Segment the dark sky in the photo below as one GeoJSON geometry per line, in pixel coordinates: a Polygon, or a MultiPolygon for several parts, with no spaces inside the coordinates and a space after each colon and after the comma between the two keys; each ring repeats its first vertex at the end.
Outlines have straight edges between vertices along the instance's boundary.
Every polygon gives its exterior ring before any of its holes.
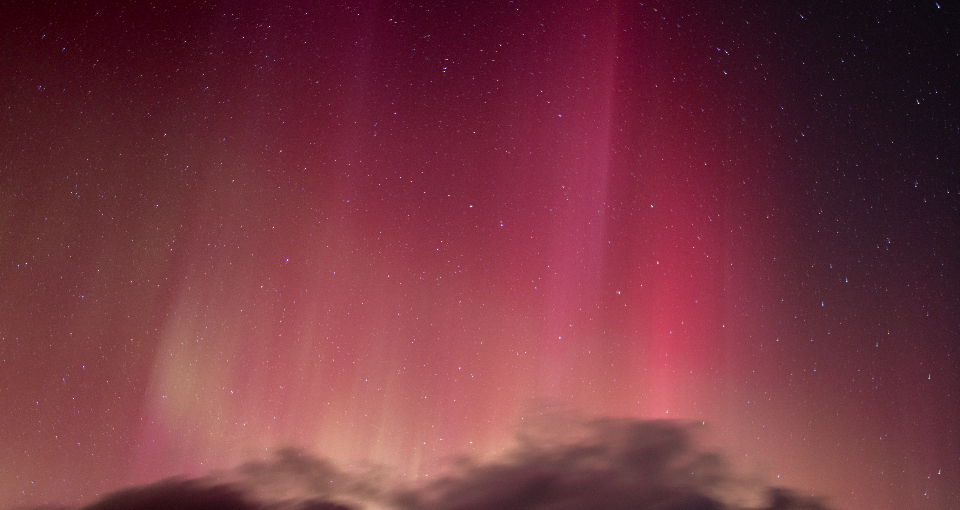
{"type": "Polygon", "coordinates": [[[474,3],[184,2],[79,3],[6,2],[0,10],[0,467],[0,499],[5,505],[84,504],[122,486],[225,469],[292,445],[345,466],[382,463],[407,480],[435,477],[451,454],[491,459],[504,450],[522,417],[546,402],[590,416],[701,422],[739,470],[806,494],[822,494],[841,510],[956,509],[960,504],[960,20],[955,2],[757,5],[728,2],[532,2],[516,0],[474,3]]]}

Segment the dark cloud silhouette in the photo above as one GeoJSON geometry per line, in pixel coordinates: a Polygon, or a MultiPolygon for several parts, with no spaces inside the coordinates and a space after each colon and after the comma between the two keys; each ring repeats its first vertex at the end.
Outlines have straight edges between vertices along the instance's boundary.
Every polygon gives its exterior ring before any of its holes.
{"type": "Polygon", "coordinates": [[[699,510],[827,510],[822,500],[798,496],[795,492],[775,487],[760,487],[737,480],[719,456],[696,447],[691,427],[664,421],[598,420],[586,421],[556,414],[526,421],[517,434],[516,444],[511,452],[494,461],[480,462],[467,457],[456,459],[445,476],[429,483],[418,485],[396,485],[381,468],[362,473],[344,472],[329,462],[295,449],[280,450],[271,462],[250,462],[232,471],[194,480],[167,480],[152,485],[127,489],[109,495],[83,510],[155,510],[166,509],[201,510],[343,510],[367,508],[406,510],[576,510],[584,509],[699,510]]]}
{"type": "Polygon", "coordinates": [[[100,501],[84,508],[84,510],[262,510],[270,509],[283,510],[351,510],[350,507],[327,501],[308,499],[300,501],[295,500],[270,503],[252,499],[239,487],[226,484],[210,484],[202,480],[166,480],[149,486],[127,489],[111,494],[100,501]]]}
{"type": "Polygon", "coordinates": [[[249,503],[240,491],[227,485],[206,486],[199,481],[187,480],[167,480],[148,486],[128,489],[117,492],[86,508],[86,510],[156,510],[177,508],[187,510],[217,509],[222,510],[250,510],[256,507],[249,503]]]}
{"type": "MultiPolygon", "coordinates": [[[[694,448],[688,427],[665,421],[602,420],[583,422],[552,414],[520,430],[518,448],[502,462],[469,466],[464,460],[457,471],[436,483],[400,494],[395,501],[397,506],[406,510],[517,510],[634,509],[657,510],[714,510],[743,508],[732,501],[748,490],[730,475],[718,455],[694,448]]],[[[787,490],[768,488],[766,492],[767,510],[813,510],[827,508],[818,501],[799,497],[787,490]]]]}

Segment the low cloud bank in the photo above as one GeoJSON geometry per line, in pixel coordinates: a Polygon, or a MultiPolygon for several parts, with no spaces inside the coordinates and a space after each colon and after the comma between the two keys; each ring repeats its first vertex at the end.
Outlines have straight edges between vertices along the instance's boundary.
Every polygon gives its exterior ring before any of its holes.
{"type": "Polygon", "coordinates": [[[552,417],[521,428],[513,451],[496,461],[479,463],[466,457],[455,461],[447,475],[424,485],[397,484],[382,470],[360,474],[341,471],[328,461],[294,449],[280,450],[273,461],[248,463],[231,472],[193,480],[168,480],[147,486],[135,487],[110,494],[82,510],[344,510],[379,509],[402,510],[575,510],[587,509],[696,510],[828,510],[822,500],[802,497],[786,489],[748,484],[731,475],[720,456],[694,447],[689,427],[665,421],[599,420],[588,422],[552,417]]]}

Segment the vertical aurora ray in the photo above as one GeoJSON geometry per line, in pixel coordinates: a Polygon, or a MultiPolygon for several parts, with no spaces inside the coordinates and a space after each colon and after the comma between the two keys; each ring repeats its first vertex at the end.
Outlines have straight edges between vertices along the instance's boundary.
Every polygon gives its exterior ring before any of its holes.
{"type": "Polygon", "coordinates": [[[352,467],[386,464],[399,478],[435,478],[460,453],[487,460],[501,454],[521,422],[541,407],[566,406],[589,417],[668,418],[705,422],[736,465],[786,485],[829,495],[840,508],[953,508],[959,496],[957,442],[957,312],[956,163],[954,61],[931,58],[946,9],[919,9],[894,20],[878,12],[841,24],[847,12],[612,2],[516,3],[470,7],[396,4],[208,6],[27,12],[16,6],[0,18],[9,53],[0,57],[5,108],[0,166],[0,498],[11,504],[85,503],[117,487],[229,468],[292,445],[352,467]],[[919,28],[932,43],[908,48],[919,28]]]}

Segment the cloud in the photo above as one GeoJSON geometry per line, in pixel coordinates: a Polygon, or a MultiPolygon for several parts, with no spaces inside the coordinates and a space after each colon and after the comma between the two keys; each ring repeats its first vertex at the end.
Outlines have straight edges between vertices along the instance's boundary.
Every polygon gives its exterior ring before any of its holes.
{"type": "Polygon", "coordinates": [[[438,482],[400,493],[394,502],[397,507],[406,510],[575,510],[584,509],[713,510],[745,508],[737,500],[764,499],[760,507],[770,510],[813,510],[827,508],[818,501],[798,497],[785,489],[763,488],[761,498],[749,497],[757,488],[737,480],[729,473],[720,456],[694,448],[689,427],[665,421],[598,420],[585,422],[552,413],[520,430],[516,449],[502,461],[471,466],[462,460],[459,469],[438,482]]]}
{"type": "Polygon", "coordinates": [[[425,510],[563,510],[597,509],[688,510],[827,510],[822,500],[801,497],[786,489],[746,483],[731,474],[719,455],[696,448],[691,427],[672,422],[607,419],[587,421],[558,413],[548,413],[541,418],[527,419],[517,434],[514,449],[494,461],[479,462],[466,456],[455,460],[446,475],[425,485],[398,484],[382,469],[359,473],[341,471],[330,462],[295,449],[280,450],[271,462],[251,462],[227,473],[194,480],[170,480],[113,493],[83,510],[157,510],[161,509],[204,510],[341,510],[358,509],[425,510]]]}
{"type": "Polygon", "coordinates": [[[155,484],[123,490],[112,494],[97,502],[84,508],[84,510],[264,510],[268,509],[285,510],[351,510],[351,507],[320,499],[309,499],[268,502],[252,498],[239,487],[228,484],[211,484],[205,480],[166,480],[155,484]]]}

